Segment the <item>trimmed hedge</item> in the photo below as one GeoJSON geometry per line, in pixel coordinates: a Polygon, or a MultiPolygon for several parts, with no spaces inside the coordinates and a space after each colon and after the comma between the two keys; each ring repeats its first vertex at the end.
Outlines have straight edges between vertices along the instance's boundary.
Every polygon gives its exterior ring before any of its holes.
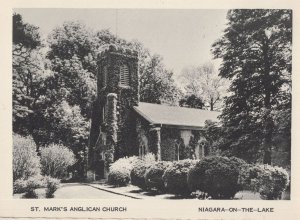
{"type": "Polygon", "coordinates": [[[133,164],[139,159],[135,156],[131,156],[133,157],[127,157],[121,158],[116,161],[112,164],[111,165],[109,169],[108,180],[108,184],[115,186],[125,186],[129,184],[130,180],[130,173],[133,167],[133,164]]]}
{"type": "Polygon", "coordinates": [[[214,156],[216,157],[207,157],[200,161],[189,171],[188,176],[188,184],[191,191],[195,191],[199,190],[205,193],[207,193],[214,199],[229,199],[233,198],[236,193],[242,189],[242,186],[239,181],[240,171],[243,167],[247,165],[246,162],[240,159],[233,157],[230,158],[226,157],[214,156]]]}
{"type": "Polygon", "coordinates": [[[140,160],[136,162],[132,170],[131,171],[130,176],[131,180],[131,184],[137,186],[142,189],[145,190],[147,189],[144,176],[147,168],[151,165],[147,164],[145,164],[143,160],[140,160]]]}
{"type": "Polygon", "coordinates": [[[111,170],[108,175],[108,184],[113,185],[118,187],[123,186],[125,186],[129,184],[130,180],[130,174],[128,170],[129,169],[124,168],[120,168],[120,169],[111,170]]]}
{"type": "Polygon", "coordinates": [[[130,173],[133,167],[134,163],[138,160],[139,160],[137,156],[130,156],[132,157],[127,157],[121,158],[117,160],[113,163],[112,163],[109,168],[110,172],[112,170],[123,169],[127,169],[129,173],[130,173]]]}
{"type": "Polygon", "coordinates": [[[147,168],[148,168],[153,164],[155,163],[155,157],[152,153],[148,154],[142,159],[137,160],[136,163],[133,164],[133,167],[130,174],[131,182],[131,184],[137,186],[145,191],[147,188],[145,181],[145,175],[147,168]]]}
{"type": "Polygon", "coordinates": [[[274,167],[269,165],[252,165],[242,177],[242,183],[244,186],[244,188],[260,193],[260,194],[263,199],[270,200],[280,199],[282,193],[286,188],[289,182],[289,176],[286,170],[282,168],[278,167],[274,167]]]}
{"type": "Polygon", "coordinates": [[[197,161],[193,160],[183,160],[181,161],[177,161],[172,163],[165,171],[163,175],[163,177],[164,185],[168,193],[170,193],[178,195],[182,195],[186,196],[191,194],[191,191],[188,186],[187,177],[189,170],[193,167],[194,167],[197,161]]]}
{"type": "Polygon", "coordinates": [[[170,162],[160,161],[154,164],[147,169],[146,168],[145,176],[144,174],[145,180],[146,188],[150,190],[155,190],[161,192],[165,192],[165,190],[166,190],[164,185],[163,178],[162,177],[165,171],[171,163],[170,162]]]}

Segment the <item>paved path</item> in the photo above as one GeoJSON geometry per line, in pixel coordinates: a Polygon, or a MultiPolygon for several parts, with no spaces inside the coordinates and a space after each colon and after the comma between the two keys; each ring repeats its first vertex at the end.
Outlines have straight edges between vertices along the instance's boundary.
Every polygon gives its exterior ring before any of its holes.
{"type": "Polygon", "coordinates": [[[133,199],[122,195],[118,195],[110,192],[105,191],[92,187],[91,186],[78,183],[65,183],[67,184],[62,184],[62,186],[55,192],[54,197],[56,199],[133,199]]]}

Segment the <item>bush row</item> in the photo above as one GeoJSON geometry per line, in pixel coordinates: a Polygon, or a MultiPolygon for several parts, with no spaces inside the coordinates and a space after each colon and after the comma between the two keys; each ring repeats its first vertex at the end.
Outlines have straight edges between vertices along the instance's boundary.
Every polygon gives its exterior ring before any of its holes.
{"type": "Polygon", "coordinates": [[[25,180],[26,179],[19,179],[13,182],[13,193],[25,193],[24,196],[26,198],[36,198],[38,197],[35,191],[35,189],[42,188],[46,188],[46,195],[45,193],[46,198],[53,198],[54,193],[58,188],[61,180],[47,176],[36,175],[29,178],[25,180]]]}
{"type": "MultiPolygon", "coordinates": [[[[147,159],[129,159],[132,161],[126,170],[123,166],[116,166],[109,175],[109,184],[117,186],[124,186],[130,183],[144,190],[151,191],[155,190],[164,193],[170,193],[178,195],[189,196],[193,192],[197,192],[198,195],[206,195],[202,198],[223,199],[232,199],[238,191],[245,190],[250,190],[254,192],[259,192],[263,199],[276,199],[280,198],[282,193],[287,187],[289,180],[289,175],[284,169],[277,167],[273,167],[269,165],[251,165],[240,159],[235,157],[227,157],[215,156],[205,158],[200,161],[192,160],[184,160],[172,162],[155,162],[154,157],[151,160],[147,159]]],[[[123,165],[127,164],[123,161],[123,165]]]]}

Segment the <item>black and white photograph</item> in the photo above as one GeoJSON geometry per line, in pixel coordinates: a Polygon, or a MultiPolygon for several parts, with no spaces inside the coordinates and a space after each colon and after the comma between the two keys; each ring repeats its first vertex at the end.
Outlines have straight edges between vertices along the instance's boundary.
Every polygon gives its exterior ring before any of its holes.
{"type": "Polygon", "coordinates": [[[13,199],[48,199],[191,200],[291,200],[291,118],[292,96],[292,23],[293,11],[288,9],[128,9],[15,8],[12,13],[12,79],[13,199]]]}
{"type": "Polygon", "coordinates": [[[61,1],[13,0],[0,6],[0,25],[2,29],[0,40],[1,59],[0,104],[0,218],[99,219],[198,219],[262,219],[300,219],[299,161],[300,147],[299,122],[300,66],[297,62],[300,57],[300,8],[296,0],[222,0],[157,0],[87,1],[69,0],[61,1]]]}

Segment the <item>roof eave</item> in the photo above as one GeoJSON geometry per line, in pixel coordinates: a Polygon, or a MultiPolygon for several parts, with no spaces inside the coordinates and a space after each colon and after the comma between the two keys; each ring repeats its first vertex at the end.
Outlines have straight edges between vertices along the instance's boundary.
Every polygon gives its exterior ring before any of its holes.
{"type": "Polygon", "coordinates": [[[135,106],[133,106],[133,109],[142,117],[150,123],[153,124],[155,124],[155,122],[153,121],[142,112],[135,106]]]}

